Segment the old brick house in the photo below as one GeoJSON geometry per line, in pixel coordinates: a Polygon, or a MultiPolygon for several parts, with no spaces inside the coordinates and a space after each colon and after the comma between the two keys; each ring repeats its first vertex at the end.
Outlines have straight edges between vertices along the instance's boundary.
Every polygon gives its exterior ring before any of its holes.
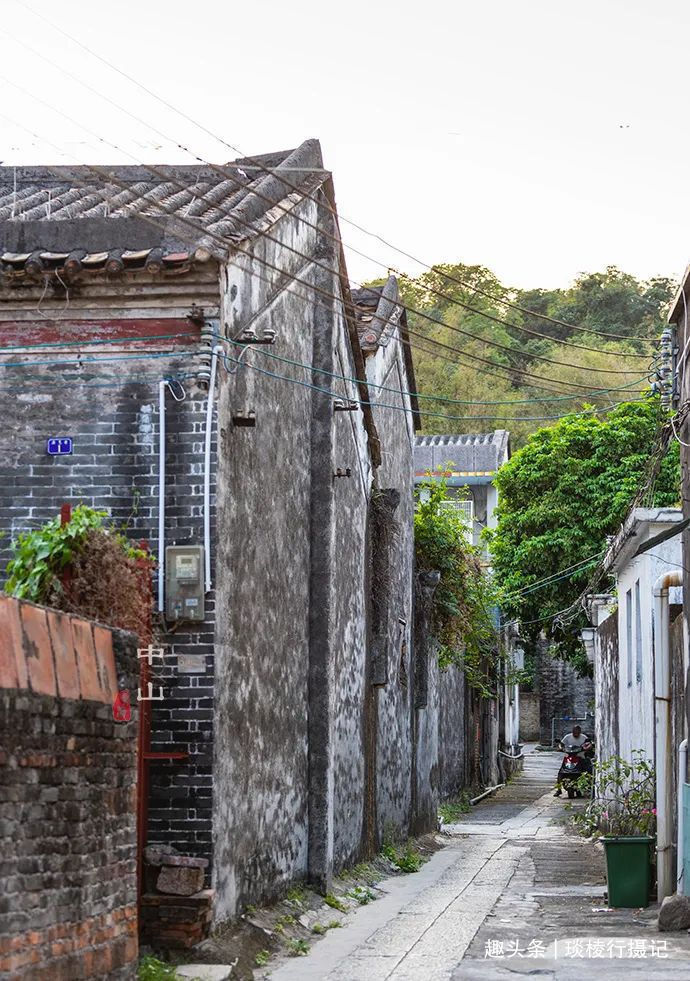
{"type": "Polygon", "coordinates": [[[148,751],[148,840],[211,859],[217,920],[304,877],[326,886],[334,870],[376,848],[386,827],[403,833],[435,822],[439,744],[452,756],[455,732],[440,740],[438,701],[417,698],[413,642],[412,455],[418,410],[404,314],[393,278],[379,290],[351,297],[340,243],[330,174],[323,169],[319,143],[309,140],[294,151],[238,161],[223,167],[0,168],[0,372],[3,412],[0,515],[4,561],[12,537],[53,517],[64,502],[102,507],[131,537],[148,539],[159,560],[155,597],[163,658],[156,662],[151,741],[148,751]]]}

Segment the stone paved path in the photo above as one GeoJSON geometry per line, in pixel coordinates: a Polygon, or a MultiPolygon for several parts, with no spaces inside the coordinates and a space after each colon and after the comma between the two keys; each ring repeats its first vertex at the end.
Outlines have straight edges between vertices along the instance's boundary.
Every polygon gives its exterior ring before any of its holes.
{"type": "Polygon", "coordinates": [[[271,973],[276,981],[484,981],[514,978],[524,974],[542,979],[631,978],[690,981],[690,938],[687,933],[659,934],[655,928],[656,907],[645,910],[607,910],[605,898],[605,868],[602,850],[569,834],[564,825],[565,803],[553,797],[553,781],[560,759],[556,754],[527,751],[524,773],[496,795],[477,805],[462,823],[447,827],[449,843],[416,874],[381,882],[385,897],[358,910],[343,929],[331,931],[305,958],[295,959],[271,973]]]}

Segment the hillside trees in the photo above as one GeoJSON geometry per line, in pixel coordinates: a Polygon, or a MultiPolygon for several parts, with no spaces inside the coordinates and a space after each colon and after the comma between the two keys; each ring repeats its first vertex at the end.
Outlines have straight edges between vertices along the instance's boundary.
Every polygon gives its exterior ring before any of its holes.
{"type": "Polygon", "coordinates": [[[590,405],[602,411],[613,402],[633,397],[648,389],[648,372],[654,349],[641,339],[658,336],[663,328],[665,310],[673,292],[673,282],[662,277],[642,282],[614,267],[579,277],[570,288],[558,290],[513,290],[503,285],[489,269],[459,264],[441,264],[415,278],[403,277],[399,286],[408,311],[418,390],[467,403],[422,401],[424,432],[466,432],[502,428],[510,429],[514,446],[522,444],[530,433],[551,420],[537,417],[555,417],[590,405]],[[505,305],[504,300],[563,321],[557,325],[505,305]],[[611,334],[624,335],[625,340],[580,332],[572,324],[611,334]],[[453,350],[433,348],[424,339],[441,342],[453,350]],[[486,318],[482,313],[510,323],[513,327],[486,318]],[[525,333],[523,327],[543,336],[525,333]],[[575,399],[562,397],[577,392],[575,399]],[[489,365],[472,359],[484,358],[489,365]]]}

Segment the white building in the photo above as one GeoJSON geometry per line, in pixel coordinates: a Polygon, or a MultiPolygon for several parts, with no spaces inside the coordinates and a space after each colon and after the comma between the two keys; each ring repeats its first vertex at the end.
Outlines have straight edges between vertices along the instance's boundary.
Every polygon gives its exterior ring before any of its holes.
{"type": "MultiPolygon", "coordinates": [[[[616,578],[616,597],[594,596],[590,598],[590,614],[593,627],[583,632],[583,639],[594,660],[595,676],[597,730],[602,744],[597,748],[600,758],[616,753],[626,759],[631,759],[634,750],[643,750],[648,759],[653,760],[655,755],[655,713],[653,591],[655,582],[665,572],[682,569],[682,535],[673,533],[683,519],[682,510],[674,508],[638,508],[632,511],[611,543],[603,564],[616,578]],[[611,632],[606,629],[607,616],[617,616],[617,644],[611,642],[611,632]],[[665,532],[671,536],[650,546],[653,541],[663,538],[665,532]]],[[[682,588],[670,589],[670,605],[682,604],[682,588]]]]}

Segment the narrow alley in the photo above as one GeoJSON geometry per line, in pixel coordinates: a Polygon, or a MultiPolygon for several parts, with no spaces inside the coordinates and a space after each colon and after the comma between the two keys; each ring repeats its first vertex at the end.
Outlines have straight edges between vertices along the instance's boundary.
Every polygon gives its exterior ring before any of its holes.
{"type": "Polygon", "coordinates": [[[567,801],[553,797],[553,783],[559,756],[525,747],[525,770],[509,785],[476,806],[463,822],[443,828],[452,840],[415,875],[395,878],[380,884],[385,897],[355,913],[347,927],[330,932],[307,957],[291,961],[270,974],[277,981],[468,981],[507,978],[522,974],[557,979],[592,977],[690,978],[690,939],[686,933],[660,934],[656,928],[656,905],[644,910],[607,909],[603,850],[576,836],[567,828],[567,801]]]}

